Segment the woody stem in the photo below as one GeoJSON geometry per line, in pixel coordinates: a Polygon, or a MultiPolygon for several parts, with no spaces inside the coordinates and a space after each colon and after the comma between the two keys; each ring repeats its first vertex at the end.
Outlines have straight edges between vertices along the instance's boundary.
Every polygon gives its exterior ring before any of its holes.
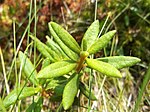
{"type": "Polygon", "coordinates": [[[83,68],[85,59],[88,57],[89,53],[86,51],[81,51],[80,56],[80,57],[77,68],[76,67],[76,71],[78,74],[81,70],[83,68]]]}

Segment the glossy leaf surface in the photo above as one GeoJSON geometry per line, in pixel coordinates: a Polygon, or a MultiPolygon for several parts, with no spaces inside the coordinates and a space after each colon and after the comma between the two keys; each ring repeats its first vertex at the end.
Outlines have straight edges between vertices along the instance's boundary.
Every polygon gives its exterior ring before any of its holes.
{"type": "Polygon", "coordinates": [[[109,64],[102,61],[98,61],[94,59],[88,59],[87,57],[86,62],[89,67],[94,69],[102,73],[103,74],[104,74],[111,77],[116,77],[121,78],[122,77],[120,71],[119,71],[113,66],[109,64]]]}
{"type": "Polygon", "coordinates": [[[38,85],[38,82],[36,78],[37,72],[34,66],[30,60],[28,58],[23,52],[19,51],[19,57],[21,64],[23,68],[23,72],[24,72],[26,76],[30,81],[31,82],[35,85],[38,85]]]}
{"type": "MultiPolygon", "coordinates": [[[[57,32],[54,31],[56,30],[54,30],[52,25],[50,24],[52,23],[49,23],[49,27],[51,34],[54,38],[54,39],[61,48],[63,51],[63,53],[64,51],[66,55],[71,59],[75,61],[77,61],[79,57],[79,53],[74,52],[71,48],[64,43],[65,42],[60,39],[62,38],[58,36],[57,32]]],[[[64,36],[63,38],[65,38],[64,36]]],[[[67,39],[66,40],[67,42],[67,39]]],[[[70,42],[70,44],[71,44],[71,43],[70,42]]]]}
{"type": "Polygon", "coordinates": [[[88,98],[91,100],[97,100],[93,92],[91,90],[91,94],[89,89],[88,86],[81,82],[79,83],[79,87],[81,91],[81,93],[82,93],[88,98]]]}
{"type": "Polygon", "coordinates": [[[25,98],[29,96],[32,96],[37,93],[41,91],[41,88],[39,87],[35,88],[31,87],[25,87],[25,89],[24,87],[22,91],[22,88],[16,89],[11,92],[8,96],[6,96],[3,102],[4,106],[7,108],[11,105],[15,103],[17,101],[15,100],[20,100],[25,98]],[[20,93],[21,91],[21,95],[20,93]]]}
{"type": "Polygon", "coordinates": [[[128,56],[113,56],[111,57],[97,58],[97,60],[109,63],[110,64],[116,68],[119,69],[132,66],[141,61],[139,58],[128,56]]]}
{"type": "Polygon", "coordinates": [[[37,78],[52,78],[61,76],[66,74],[73,70],[76,66],[76,63],[75,63],[71,61],[58,61],[60,62],[56,62],[51,64],[43,69],[38,73],[37,78]]]}
{"type": "Polygon", "coordinates": [[[99,21],[97,20],[93,22],[90,26],[85,33],[83,38],[82,41],[81,45],[82,49],[82,51],[87,51],[95,41],[98,36],[99,30],[99,21]]]}
{"type": "Polygon", "coordinates": [[[115,30],[111,31],[110,31],[102,36],[96,41],[92,44],[92,45],[88,50],[89,54],[93,54],[97,52],[106,46],[111,39],[112,39],[116,32],[115,30]]]}
{"type": "Polygon", "coordinates": [[[70,49],[79,54],[80,52],[80,48],[78,44],[74,38],[62,27],[56,23],[54,22],[50,22],[49,25],[57,35],[64,44],[70,48],[70,49]]]}
{"type": "Polygon", "coordinates": [[[63,99],[62,100],[63,106],[65,110],[69,109],[72,105],[74,101],[74,99],[77,93],[79,84],[79,75],[75,73],[74,73],[69,80],[69,81],[66,85],[63,92],[63,99]]]}

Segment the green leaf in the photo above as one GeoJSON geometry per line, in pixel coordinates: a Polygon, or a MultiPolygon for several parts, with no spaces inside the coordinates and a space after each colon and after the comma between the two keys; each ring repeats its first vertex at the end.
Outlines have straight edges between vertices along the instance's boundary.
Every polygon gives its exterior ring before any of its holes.
{"type": "Polygon", "coordinates": [[[54,94],[58,96],[62,96],[64,88],[66,84],[67,83],[62,83],[64,84],[57,85],[54,90],[54,94]]]}
{"type": "Polygon", "coordinates": [[[30,36],[35,42],[36,40],[36,46],[38,50],[39,50],[42,55],[48,58],[53,62],[55,62],[59,60],[60,60],[59,55],[57,55],[55,51],[54,51],[43,43],[37,38],[31,35],[30,36]]]}
{"type": "Polygon", "coordinates": [[[89,67],[94,69],[102,73],[103,74],[108,75],[106,76],[121,78],[122,77],[120,72],[113,66],[109,64],[102,61],[100,61],[93,59],[88,59],[87,57],[86,62],[89,67]]]}
{"type": "Polygon", "coordinates": [[[97,100],[97,99],[92,91],[91,90],[91,94],[90,95],[90,91],[88,87],[88,86],[81,82],[79,84],[80,91],[81,89],[81,93],[83,93],[88,99],[93,100],[97,100]]]}
{"type": "Polygon", "coordinates": [[[34,102],[27,108],[26,112],[41,112],[41,111],[43,104],[43,97],[39,97],[37,102],[34,102]]]}
{"type": "MultiPolygon", "coordinates": [[[[67,82],[67,78],[63,76],[49,79],[46,81],[46,87],[45,87],[45,90],[47,91],[47,90],[54,90],[54,92],[56,92],[57,93],[57,88],[59,88],[59,86],[66,85],[67,82]],[[56,90],[56,91],[55,91],[56,90]]],[[[58,89],[59,90],[59,89],[58,89]]]]}
{"type": "Polygon", "coordinates": [[[80,47],[74,38],[62,27],[56,23],[54,22],[50,22],[49,24],[49,28],[50,26],[57,35],[62,42],[72,50],[77,53],[79,54],[81,50],[80,51],[80,47]]]}
{"type": "Polygon", "coordinates": [[[37,78],[52,78],[61,76],[66,74],[73,70],[76,66],[77,64],[71,61],[58,61],[60,62],[56,62],[51,64],[43,69],[38,73],[37,78]]]}
{"type": "Polygon", "coordinates": [[[49,58],[47,58],[43,60],[41,69],[45,68],[46,66],[50,65],[51,62],[49,58]]]}
{"type": "Polygon", "coordinates": [[[41,91],[41,88],[39,87],[33,88],[35,87],[24,87],[22,91],[22,88],[15,89],[7,96],[5,98],[3,102],[3,103],[5,107],[6,108],[7,108],[11,105],[13,104],[18,100],[20,100],[30,96],[32,96],[37,93],[41,91]]]}
{"type": "Polygon", "coordinates": [[[88,51],[88,50],[95,41],[98,36],[99,30],[99,21],[97,20],[95,20],[90,26],[85,33],[83,38],[82,41],[81,45],[82,49],[82,51],[88,51]]]}
{"type": "Polygon", "coordinates": [[[63,76],[59,77],[53,78],[52,79],[48,79],[49,81],[48,80],[47,85],[45,89],[47,91],[51,90],[53,94],[50,98],[50,101],[55,102],[61,102],[62,100],[63,91],[65,86],[67,82],[67,78],[63,76]]]}
{"type": "MultiPolygon", "coordinates": [[[[41,112],[41,110],[43,106],[43,97],[40,97],[36,103],[35,107],[34,112],[41,112]]],[[[30,110],[30,112],[31,112],[31,111],[30,110]]]]}
{"type": "Polygon", "coordinates": [[[116,68],[119,69],[132,66],[141,61],[139,58],[128,56],[113,56],[111,57],[97,58],[97,60],[109,63],[110,64],[116,68]]]}
{"type": "Polygon", "coordinates": [[[102,36],[96,41],[92,44],[92,45],[88,50],[89,54],[93,54],[97,52],[106,46],[111,39],[112,39],[116,32],[115,30],[111,31],[110,31],[102,36]]]}
{"type": "MultiPolygon", "coordinates": [[[[59,32],[59,36],[55,30],[56,30],[56,27],[53,22],[50,22],[49,25],[50,32],[54,39],[61,48],[69,58],[75,61],[77,61],[79,57],[79,53],[74,52],[70,47],[70,46],[74,46],[75,48],[75,44],[71,43],[73,42],[69,43],[71,45],[67,46],[69,45],[65,43],[67,42],[65,42],[62,40],[68,41],[69,41],[68,38],[68,37],[59,37],[60,33],[59,32]],[[61,39],[63,38],[63,40],[61,39]]],[[[63,34],[63,33],[61,30],[62,34],[63,34]]]]}
{"type": "Polygon", "coordinates": [[[2,100],[0,96],[0,112],[6,112],[6,109],[5,108],[2,100]]]}
{"type": "Polygon", "coordinates": [[[38,81],[35,76],[37,75],[37,72],[33,64],[32,63],[23,52],[19,51],[19,58],[21,63],[22,69],[23,67],[23,72],[24,72],[26,76],[30,81],[31,82],[35,85],[38,85],[38,81]]]}
{"type": "Polygon", "coordinates": [[[74,101],[74,99],[78,91],[79,81],[79,74],[74,73],[69,80],[69,81],[66,85],[63,92],[63,99],[62,100],[63,106],[65,110],[69,109],[72,105],[74,101]]]}
{"type": "MultiPolygon", "coordinates": [[[[46,81],[46,86],[45,89],[47,92],[48,90],[54,90],[54,95],[56,93],[56,94],[60,92],[58,92],[60,90],[58,89],[58,91],[57,91],[57,88],[59,88],[59,86],[66,85],[67,82],[67,78],[63,76],[60,77],[52,78],[51,79],[47,79],[47,81],[46,81]],[[56,90],[56,91],[55,90],[56,90]]],[[[61,92],[61,93],[63,93],[61,92]]],[[[62,94],[61,95],[62,95],[62,94]]]]}
{"type": "MultiPolygon", "coordinates": [[[[51,62],[49,58],[47,58],[43,60],[41,69],[45,68],[46,66],[50,65],[51,62]]],[[[44,85],[47,79],[39,79],[39,83],[40,85],[44,85]]]]}
{"type": "MultiPolygon", "coordinates": [[[[60,102],[62,99],[63,91],[66,84],[66,82],[65,82],[63,83],[62,83],[58,85],[54,88],[54,92],[53,96],[50,97],[50,101],[60,102]]],[[[66,81],[67,81],[67,80],[66,79],[66,81]]]]}
{"type": "Polygon", "coordinates": [[[55,43],[52,39],[49,38],[49,36],[46,36],[47,42],[46,43],[48,46],[49,47],[54,51],[58,54],[56,55],[59,55],[60,58],[64,60],[69,59],[69,58],[63,51],[59,46],[59,45],[55,43]]]}

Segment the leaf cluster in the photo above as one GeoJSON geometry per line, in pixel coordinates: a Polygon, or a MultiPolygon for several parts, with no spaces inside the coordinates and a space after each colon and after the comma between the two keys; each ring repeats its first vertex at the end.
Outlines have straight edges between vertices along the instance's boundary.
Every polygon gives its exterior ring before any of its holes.
{"type": "Polygon", "coordinates": [[[42,97],[50,97],[50,101],[51,100],[55,101],[62,98],[62,103],[64,110],[68,110],[72,105],[77,94],[78,90],[88,98],[92,100],[97,100],[93,93],[90,94],[90,90],[89,90],[87,85],[80,81],[80,78],[84,72],[84,68],[87,67],[95,70],[107,76],[112,77],[121,78],[122,76],[118,69],[131,66],[141,61],[137,57],[123,56],[114,56],[95,59],[90,58],[90,55],[92,55],[104,48],[110,41],[114,36],[116,32],[115,30],[109,32],[103,35],[99,39],[99,20],[95,20],[90,26],[85,33],[82,40],[81,47],[79,45],[71,35],[61,26],[54,22],[49,22],[48,26],[52,37],[46,36],[47,41],[46,44],[42,43],[39,39],[32,35],[29,36],[36,42],[37,48],[44,58],[45,58],[42,64],[42,69],[38,72],[33,65],[30,60],[23,52],[19,51],[19,58],[24,72],[28,80],[33,83],[35,87],[25,87],[22,89],[14,90],[5,98],[3,102],[5,107],[7,108],[18,100],[31,96],[40,92],[42,97]],[[49,89],[52,93],[52,95],[48,95],[49,89]]]}

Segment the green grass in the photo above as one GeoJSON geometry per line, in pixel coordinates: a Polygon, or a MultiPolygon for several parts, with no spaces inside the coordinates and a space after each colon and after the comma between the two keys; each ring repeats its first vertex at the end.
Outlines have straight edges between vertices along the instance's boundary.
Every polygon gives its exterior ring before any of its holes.
{"type": "Polygon", "coordinates": [[[150,65],[145,75],[142,83],[140,88],[139,89],[138,96],[136,100],[135,106],[133,112],[137,112],[139,110],[141,101],[142,101],[142,98],[144,94],[146,87],[149,83],[150,79],[150,65]]]}

